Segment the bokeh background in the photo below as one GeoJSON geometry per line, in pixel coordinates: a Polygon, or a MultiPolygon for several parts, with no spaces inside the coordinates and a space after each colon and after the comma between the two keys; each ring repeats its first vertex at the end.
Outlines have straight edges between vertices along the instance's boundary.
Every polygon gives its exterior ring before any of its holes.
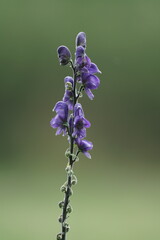
{"type": "Polygon", "coordinates": [[[95,240],[99,239],[120,240],[160,240],[160,107],[160,16],[159,12],[160,2],[152,0],[101,0],[97,1],[91,0],[84,1],[58,0],[10,0],[1,2],[0,24],[1,28],[0,61],[1,74],[0,87],[1,120],[0,129],[1,142],[0,177],[0,240],[39,240],[54,239],[61,227],[57,220],[61,212],[57,205],[58,201],[62,200],[62,195],[59,190],[66,177],[64,170],[67,162],[64,153],[68,145],[66,138],[55,136],[55,131],[50,127],[49,122],[54,115],[52,109],[56,102],[62,98],[64,90],[63,78],[71,73],[70,68],[59,66],[56,50],[58,46],[63,44],[68,46],[74,56],[74,48],[75,38],[78,32],[85,31],[87,35],[87,53],[98,66],[103,73],[100,77],[102,85],[95,92],[95,98],[92,102],[85,96],[82,100],[86,117],[91,121],[92,126],[88,131],[88,140],[93,141],[94,147],[91,161],[82,155],[75,167],[75,173],[78,178],[78,184],[74,189],[72,200],[73,212],[69,220],[71,230],[68,235],[69,240],[80,240],[84,239],[95,240]]]}

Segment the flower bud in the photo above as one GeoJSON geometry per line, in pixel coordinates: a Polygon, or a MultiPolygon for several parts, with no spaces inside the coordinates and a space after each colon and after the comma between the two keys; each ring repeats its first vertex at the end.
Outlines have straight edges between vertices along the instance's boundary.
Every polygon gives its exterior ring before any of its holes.
{"type": "Polygon", "coordinates": [[[67,207],[67,211],[66,209],[67,213],[71,213],[73,210],[73,209],[69,204],[67,207]]]}
{"type": "Polygon", "coordinates": [[[60,189],[61,192],[65,193],[67,189],[68,188],[64,185],[62,185],[60,189]]]}
{"type": "Polygon", "coordinates": [[[77,183],[77,179],[75,175],[73,175],[73,178],[71,182],[72,185],[76,185],[77,183]]]}
{"type": "Polygon", "coordinates": [[[80,32],[80,34],[79,32],[76,38],[76,46],[84,46],[82,47],[86,48],[86,34],[84,32],[80,32]]]}
{"type": "Polygon", "coordinates": [[[67,90],[72,91],[73,87],[72,88],[72,83],[68,82],[67,81],[65,85],[66,89],[67,90]]]}
{"type": "Polygon", "coordinates": [[[60,232],[57,236],[57,240],[62,240],[62,234],[60,232]]]}
{"type": "Polygon", "coordinates": [[[64,204],[64,201],[60,201],[58,204],[59,208],[63,208],[64,204]]]}
{"type": "Polygon", "coordinates": [[[58,219],[58,220],[61,224],[63,221],[63,216],[61,215],[58,219]]]}
{"type": "MultiPolygon", "coordinates": [[[[67,149],[65,153],[65,155],[68,159],[70,155],[70,149],[67,149]]],[[[67,166],[66,169],[66,171],[68,171],[70,167],[71,166],[67,166]]]]}
{"type": "Polygon", "coordinates": [[[68,223],[64,223],[65,231],[68,232],[70,228],[69,224],[68,223]]]}
{"type": "Polygon", "coordinates": [[[82,46],[78,46],[76,49],[76,51],[75,56],[76,54],[76,59],[81,58],[79,57],[83,57],[84,59],[85,54],[85,50],[82,46]]]}
{"type": "Polygon", "coordinates": [[[59,61],[61,65],[65,65],[69,63],[71,59],[71,54],[69,49],[65,46],[60,46],[57,50],[59,61]]]}
{"type": "Polygon", "coordinates": [[[81,91],[79,94],[79,98],[82,98],[83,97],[83,93],[81,91]]]}

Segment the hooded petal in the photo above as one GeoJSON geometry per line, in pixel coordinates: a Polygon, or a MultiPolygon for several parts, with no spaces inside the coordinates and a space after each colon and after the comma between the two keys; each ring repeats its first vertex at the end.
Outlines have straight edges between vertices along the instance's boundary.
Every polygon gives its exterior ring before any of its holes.
{"type": "Polygon", "coordinates": [[[75,118],[77,116],[84,116],[84,112],[82,108],[82,105],[80,103],[76,103],[74,107],[74,114],[75,118]]]}
{"type": "Polygon", "coordinates": [[[68,64],[71,58],[71,54],[69,49],[65,46],[61,46],[59,47],[58,47],[57,51],[60,64],[63,65],[64,65],[68,64]]]}
{"type": "Polygon", "coordinates": [[[67,121],[68,115],[68,107],[67,103],[63,102],[64,101],[60,101],[58,102],[57,102],[53,110],[54,112],[55,110],[57,114],[65,121],[67,121]]]}
{"type": "Polygon", "coordinates": [[[77,36],[76,37],[76,46],[84,46],[82,47],[86,48],[86,34],[83,32],[79,32],[77,36]]]}
{"type": "Polygon", "coordinates": [[[76,58],[81,57],[83,57],[85,54],[85,50],[82,46],[78,46],[76,49],[76,54],[75,52],[76,58]]]}

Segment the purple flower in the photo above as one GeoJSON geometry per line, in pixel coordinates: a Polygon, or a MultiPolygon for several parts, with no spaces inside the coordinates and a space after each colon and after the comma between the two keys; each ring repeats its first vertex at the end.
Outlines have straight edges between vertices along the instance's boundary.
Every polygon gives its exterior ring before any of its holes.
{"type": "Polygon", "coordinates": [[[79,151],[80,151],[87,157],[91,159],[91,155],[87,152],[93,148],[93,146],[92,142],[82,139],[78,138],[77,140],[76,138],[76,143],[78,147],[79,151]]]}
{"type": "Polygon", "coordinates": [[[65,91],[63,99],[63,101],[67,103],[68,105],[69,110],[73,110],[74,99],[73,88],[73,83],[74,81],[72,77],[68,76],[67,77],[66,76],[64,80],[65,84],[65,91]]]}
{"type": "Polygon", "coordinates": [[[90,58],[86,55],[85,50],[82,46],[78,46],[80,47],[77,47],[75,55],[76,55],[76,60],[75,62],[77,70],[81,73],[88,73],[92,74],[101,73],[101,72],[98,68],[96,64],[91,62],[90,58]]]}
{"type": "Polygon", "coordinates": [[[82,73],[82,77],[81,75],[82,78],[81,78],[83,86],[84,86],[84,89],[86,93],[91,100],[93,100],[94,96],[92,92],[91,93],[91,89],[97,89],[100,84],[100,80],[97,76],[90,74],[86,73],[82,73]]]}
{"type": "Polygon", "coordinates": [[[51,127],[53,128],[57,128],[56,135],[60,135],[62,132],[64,137],[64,134],[65,136],[67,132],[68,118],[68,105],[65,103],[61,101],[57,102],[53,110],[54,111],[58,114],[53,118],[52,119],[50,122],[51,127]]]}
{"type": "Polygon", "coordinates": [[[81,117],[77,116],[76,118],[75,116],[74,123],[74,130],[72,135],[73,137],[78,136],[76,137],[82,138],[86,137],[86,128],[89,128],[91,125],[89,121],[83,117],[81,117]]]}
{"type": "Polygon", "coordinates": [[[78,46],[76,50],[76,54],[75,52],[76,58],[76,66],[78,70],[86,72],[87,71],[88,73],[88,69],[89,69],[91,65],[91,61],[90,58],[86,55],[85,50],[82,46],[78,46]]]}
{"type": "Polygon", "coordinates": [[[85,48],[86,48],[86,34],[84,32],[80,32],[80,34],[79,32],[76,38],[76,46],[81,46],[85,48]]]}
{"type": "Polygon", "coordinates": [[[101,73],[101,72],[98,68],[96,64],[91,62],[91,63],[88,69],[88,73],[92,74],[101,73]]]}
{"type": "Polygon", "coordinates": [[[79,103],[77,103],[74,107],[74,114],[75,118],[77,116],[84,116],[84,112],[82,108],[82,105],[79,103]]]}
{"type": "Polygon", "coordinates": [[[57,51],[60,64],[63,65],[65,65],[69,63],[71,58],[71,54],[69,49],[65,46],[61,46],[59,47],[58,47],[57,51]]]}
{"type": "Polygon", "coordinates": [[[86,128],[88,128],[92,125],[90,123],[86,118],[85,120],[84,113],[82,107],[80,103],[77,103],[74,108],[74,123],[73,121],[74,130],[72,136],[75,137],[75,136],[81,138],[87,137],[86,136],[86,128]]]}

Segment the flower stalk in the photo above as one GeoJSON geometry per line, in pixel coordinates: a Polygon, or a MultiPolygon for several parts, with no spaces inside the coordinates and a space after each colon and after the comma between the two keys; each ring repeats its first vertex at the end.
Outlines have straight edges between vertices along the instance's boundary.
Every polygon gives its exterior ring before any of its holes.
{"type": "Polygon", "coordinates": [[[64,136],[68,135],[69,147],[66,151],[65,155],[68,159],[68,164],[66,168],[67,176],[67,180],[62,186],[60,190],[64,193],[64,201],[59,202],[59,206],[62,210],[62,214],[58,219],[61,224],[61,232],[57,236],[57,240],[66,240],[66,235],[70,228],[68,222],[67,224],[67,219],[72,211],[72,208],[70,204],[70,198],[73,193],[72,186],[77,183],[77,179],[74,174],[73,169],[74,163],[78,161],[78,157],[79,153],[83,153],[86,157],[91,158],[89,151],[93,148],[93,143],[85,139],[86,135],[86,128],[89,128],[91,125],[89,121],[85,118],[84,113],[82,106],[78,101],[81,96],[82,98],[82,91],[84,90],[90,99],[92,100],[94,96],[91,90],[97,89],[100,83],[99,78],[95,74],[100,72],[96,64],[92,63],[89,57],[85,54],[86,48],[86,36],[84,32],[80,32],[76,38],[76,47],[75,60],[73,64],[70,51],[66,46],[60,46],[57,51],[60,65],[70,65],[72,69],[73,73],[73,78],[69,76],[65,77],[64,81],[65,85],[65,92],[62,101],[57,102],[53,110],[56,112],[56,116],[51,120],[50,124],[52,128],[57,128],[56,135],[62,134],[64,136]],[[77,86],[79,83],[79,87],[77,86]]]}

